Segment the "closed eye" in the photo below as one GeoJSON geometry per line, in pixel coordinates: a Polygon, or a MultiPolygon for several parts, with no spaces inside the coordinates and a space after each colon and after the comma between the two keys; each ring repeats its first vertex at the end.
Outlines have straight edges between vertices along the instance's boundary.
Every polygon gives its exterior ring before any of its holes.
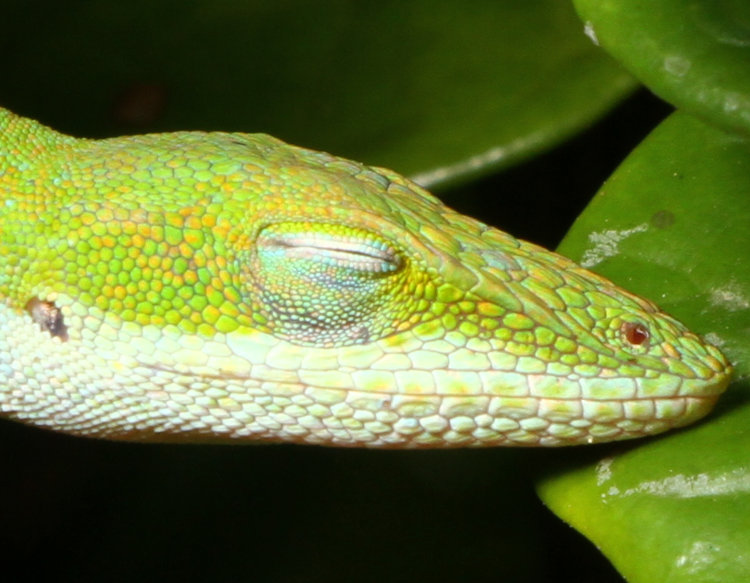
{"type": "Polygon", "coordinates": [[[259,243],[269,249],[275,247],[287,257],[311,260],[371,273],[388,273],[398,270],[401,266],[401,259],[391,247],[373,241],[360,239],[354,240],[336,236],[330,237],[318,233],[276,236],[269,237],[259,243]]]}
{"type": "Polygon", "coordinates": [[[407,284],[412,265],[408,257],[394,244],[377,232],[349,225],[306,222],[286,222],[267,225],[259,233],[248,257],[241,257],[240,272],[245,276],[247,304],[254,313],[255,318],[268,324],[275,333],[298,342],[324,345],[364,343],[367,339],[390,334],[416,304],[414,289],[407,284]]]}

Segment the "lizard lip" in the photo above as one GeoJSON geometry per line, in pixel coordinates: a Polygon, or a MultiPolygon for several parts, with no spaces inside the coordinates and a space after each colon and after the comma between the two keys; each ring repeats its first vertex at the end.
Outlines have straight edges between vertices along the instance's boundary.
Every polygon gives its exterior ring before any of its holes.
{"type": "MultiPolygon", "coordinates": [[[[278,386],[297,387],[326,390],[336,389],[346,392],[364,392],[386,396],[405,395],[428,398],[435,397],[519,397],[519,394],[511,391],[507,395],[501,392],[481,389],[471,392],[452,392],[427,391],[410,393],[399,390],[395,385],[389,388],[381,387],[371,390],[365,390],[355,387],[337,387],[318,385],[302,382],[296,371],[278,371],[274,374],[260,376],[226,371],[211,373],[196,367],[184,366],[169,366],[154,364],[148,364],[144,367],[152,371],[172,375],[221,381],[233,381],[242,383],[250,381],[259,384],[270,383],[278,386]]],[[[572,396],[536,394],[532,391],[524,396],[536,400],[551,399],[559,401],[588,401],[592,402],[629,401],[668,401],[676,399],[693,399],[705,402],[715,402],[726,390],[732,378],[731,369],[724,368],[709,381],[705,379],[685,379],[676,394],[637,394],[626,397],[582,395],[572,396]]]]}

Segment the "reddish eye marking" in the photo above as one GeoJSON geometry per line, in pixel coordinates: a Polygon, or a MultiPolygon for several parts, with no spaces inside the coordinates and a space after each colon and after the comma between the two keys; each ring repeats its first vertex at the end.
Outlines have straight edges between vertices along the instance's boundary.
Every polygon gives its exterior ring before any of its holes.
{"type": "Polygon", "coordinates": [[[640,346],[646,344],[650,337],[649,329],[644,324],[640,323],[627,322],[623,324],[621,330],[627,342],[635,346],[640,346]]]}

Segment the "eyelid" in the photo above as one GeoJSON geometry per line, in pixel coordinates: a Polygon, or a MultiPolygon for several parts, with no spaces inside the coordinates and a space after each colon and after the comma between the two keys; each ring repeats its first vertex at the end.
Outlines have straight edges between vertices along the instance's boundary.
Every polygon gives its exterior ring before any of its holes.
{"type": "Polygon", "coordinates": [[[401,267],[402,261],[393,248],[376,240],[353,236],[344,237],[316,232],[302,233],[276,234],[260,238],[259,244],[271,248],[275,247],[289,257],[293,257],[321,261],[337,265],[374,273],[386,273],[395,271],[401,267]]]}

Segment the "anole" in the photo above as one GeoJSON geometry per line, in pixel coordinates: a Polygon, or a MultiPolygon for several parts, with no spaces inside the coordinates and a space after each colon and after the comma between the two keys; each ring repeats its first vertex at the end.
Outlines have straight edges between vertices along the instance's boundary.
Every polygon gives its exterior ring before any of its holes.
{"type": "Polygon", "coordinates": [[[413,182],[393,172],[298,147],[258,134],[183,132],[94,140],[72,138],[0,109],[0,415],[41,427],[84,436],[147,441],[278,441],[363,447],[544,446],[591,443],[655,434],[705,416],[730,380],[730,365],[720,351],[652,304],[563,257],[452,211],[413,182]]]}

